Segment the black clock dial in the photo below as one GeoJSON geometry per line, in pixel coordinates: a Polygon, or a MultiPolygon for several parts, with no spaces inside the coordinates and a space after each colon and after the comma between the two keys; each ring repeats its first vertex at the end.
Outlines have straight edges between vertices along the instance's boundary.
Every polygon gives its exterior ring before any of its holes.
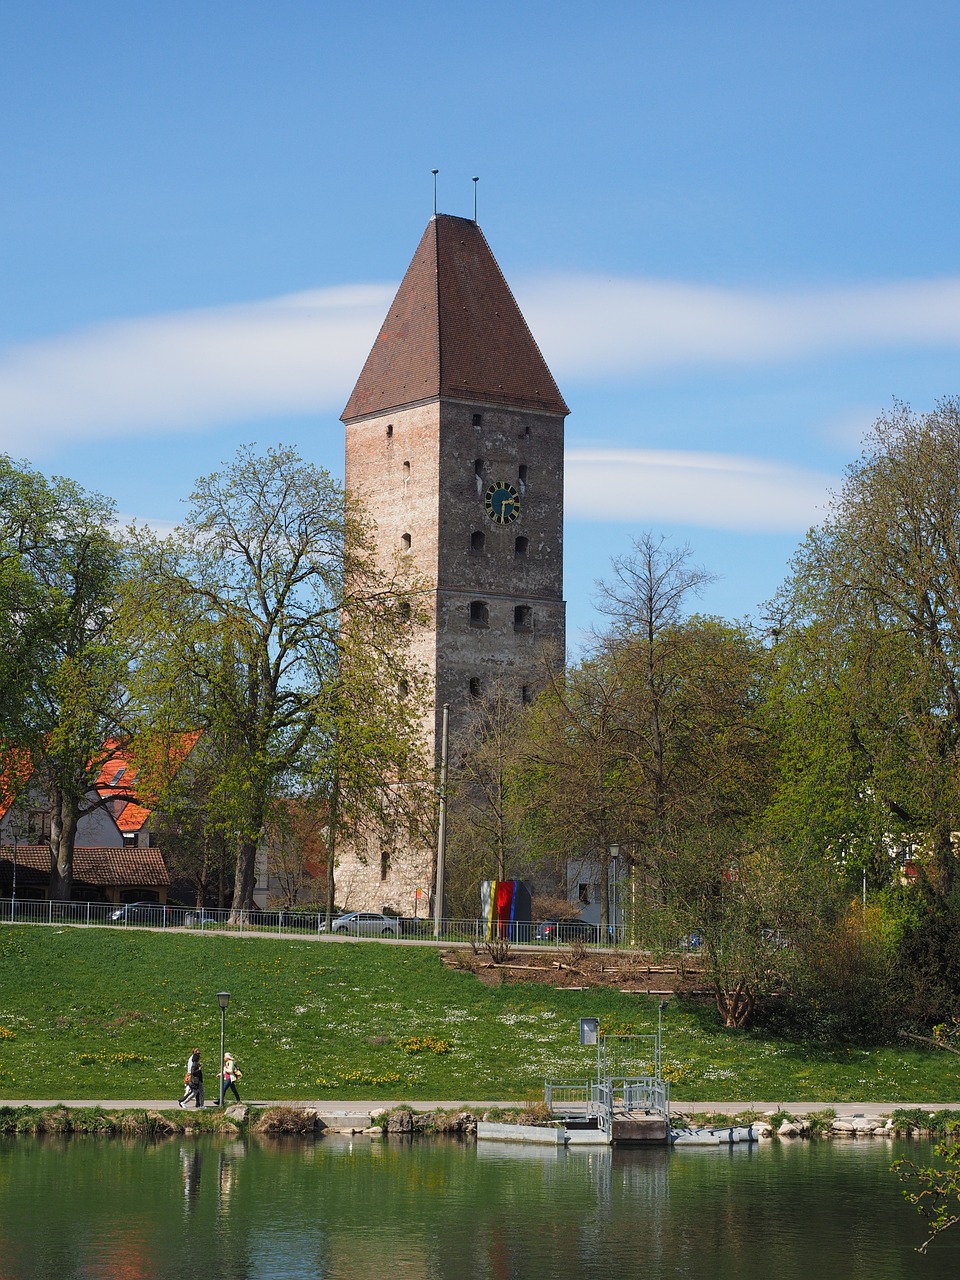
{"type": "Polygon", "coordinates": [[[520,515],[520,497],[516,488],[510,483],[503,481],[498,481],[491,485],[485,494],[485,506],[488,516],[497,523],[504,524],[511,522],[520,515]]]}

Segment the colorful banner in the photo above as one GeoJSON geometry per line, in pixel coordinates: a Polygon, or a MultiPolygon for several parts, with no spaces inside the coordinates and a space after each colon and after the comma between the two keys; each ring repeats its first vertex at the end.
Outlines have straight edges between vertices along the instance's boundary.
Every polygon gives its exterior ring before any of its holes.
{"type": "Polygon", "coordinates": [[[529,925],[531,921],[531,895],[528,887],[524,882],[512,880],[481,882],[481,916],[486,926],[485,939],[501,938],[518,941],[526,941],[529,930],[517,928],[521,925],[529,925]]]}

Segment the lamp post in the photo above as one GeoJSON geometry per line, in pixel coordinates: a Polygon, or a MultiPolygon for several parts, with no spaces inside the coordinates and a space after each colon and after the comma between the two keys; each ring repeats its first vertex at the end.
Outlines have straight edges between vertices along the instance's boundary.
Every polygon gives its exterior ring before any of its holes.
{"type": "Polygon", "coordinates": [[[661,999],[658,1006],[657,1040],[656,1051],[656,1074],[658,1079],[662,1079],[662,1017],[664,1009],[666,1008],[667,1002],[661,999]]]}
{"type": "Polygon", "coordinates": [[[612,867],[612,921],[614,946],[616,946],[618,934],[617,929],[618,924],[617,909],[617,885],[620,848],[619,843],[611,843],[609,847],[609,856],[612,867]]]}
{"type": "Polygon", "coordinates": [[[223,1106],[225,1087],[225,1082],[223,1074],[223,1066],[225,1051],[225,1020],[226,1010],[230,1000],[230,992],[222,991],[217,994],[221,1015],[220,1052],[220,1070],[219,1106],[223,1106]]]}
{"type": "Polygon", "coordinates": [[[16,913],[17,871],[18,847],[16,827],[14,823],[11,828],[13,860],[12,861],[12,883],[11,906],[11,922],[14,922],[16,913]]]}

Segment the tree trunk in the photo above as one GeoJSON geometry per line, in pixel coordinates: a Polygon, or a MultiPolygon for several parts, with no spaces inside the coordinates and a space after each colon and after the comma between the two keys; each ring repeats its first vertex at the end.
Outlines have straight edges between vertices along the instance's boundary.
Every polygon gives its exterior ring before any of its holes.
{"type": "Polygon", "coordinates": [[[237,856],[233,896],[230,919],[232,923],[236,922],[240,912],[253,910],[254,904],[253,894],[256,880],[255,863],[258,844],[257,840],[248,838],[240,840],[237,856]]]}
{"type": "Polygon", "coordinates": [[[49,895],[51,901],[69,902],[71,898],[73,882],[73,857],[77,826],[77,815],[73,806],[63,792],[58,789],[53,792],[51,831],[49,841],[51,860],[49,895]]]}
{"type": "Polygon", "coordinates": [[[934,861],[934,875],[936,886],[941,895],[945,897],[950,894],[955,878],[956,854],[949,824],[940,824],[935,834],[934,861]]]}
{"type": "Polygon", "coordinates": [[[731,992],[718,983],[715,988],[717,1006],[726,1027],[740,1029],[747,1025],[754,1011],[755,998],[749,984],[742,978],[731,992]]]}

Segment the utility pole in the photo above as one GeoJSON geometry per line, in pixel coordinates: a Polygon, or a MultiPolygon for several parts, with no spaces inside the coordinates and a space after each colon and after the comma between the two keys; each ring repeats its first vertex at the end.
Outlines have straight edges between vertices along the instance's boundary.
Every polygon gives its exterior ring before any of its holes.
{"type": "Polygon", "coordinates": [[[449,704],[444,704],[442,710],[441,749],[437,851],[437,868],[434,907],[434,937],[439,940],[442,928],[444,897],[447,800],[448,746],[449,722],[449,704]]]}

